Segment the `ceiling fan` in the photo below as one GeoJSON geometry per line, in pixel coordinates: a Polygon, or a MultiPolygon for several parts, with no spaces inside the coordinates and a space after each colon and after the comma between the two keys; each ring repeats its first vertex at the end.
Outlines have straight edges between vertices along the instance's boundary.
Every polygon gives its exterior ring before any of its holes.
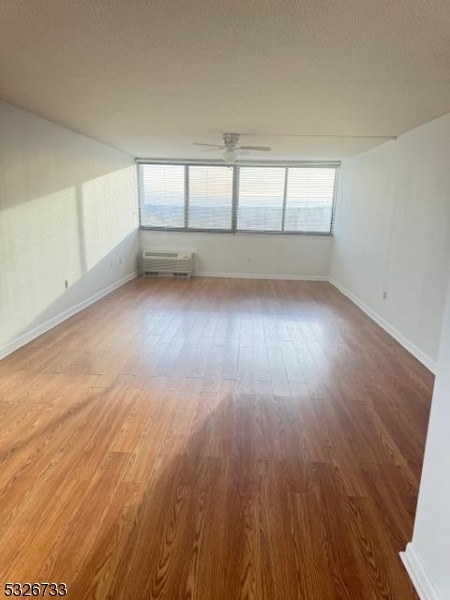
{"type": "Polygon", "coordinates": [[[272,148],[265,146],[258,146],[240,145],[239,142],[240,135],[237,133],[223,133],[223,144],[221,145],[202,143],[194,143],[194,145],[202,146],[212,150],[224,150],[223,157],[226,162],[234,162],[237,160],[238,154],[248,151],[270,151],[272,148]]]}

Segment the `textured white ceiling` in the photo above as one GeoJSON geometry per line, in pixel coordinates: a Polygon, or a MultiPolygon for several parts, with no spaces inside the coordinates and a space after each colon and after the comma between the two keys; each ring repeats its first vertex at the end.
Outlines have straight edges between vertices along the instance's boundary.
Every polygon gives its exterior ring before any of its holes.
{"type": "Polygon", "coordinates": [[[375,136],[394,136],[450,111],[450,0],[194,0],[2,0],[0,7],[0,97],[9,102],[139,157],[214,158],[214,152],[205,153],[191,143],[195,141],[218,143],[224,130],[250,134],[243,143],[273,146],[271,158],[298,159],[341,158],[386,141],[375,136]]]}

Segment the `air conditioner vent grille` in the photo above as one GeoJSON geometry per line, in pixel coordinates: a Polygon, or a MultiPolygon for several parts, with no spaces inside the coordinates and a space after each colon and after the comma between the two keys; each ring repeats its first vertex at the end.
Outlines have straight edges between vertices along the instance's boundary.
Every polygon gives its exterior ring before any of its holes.
{"type": "Polygon", "coordinates": [[[172,275],[178,277],[189,277],[193,271],[193,259],[194,253],[190,251],[183,251],[169,250],[165,251],[146,249],[143,253],[143,271],[145,276],[172,275]]]}
{"type": "Polygon", "coordinates": [[[144,258],[149,257],[162,257],[171,258],[175,258],[180,254],[177,252],[169,252],[149,251],[144,251],[144,258]]]}

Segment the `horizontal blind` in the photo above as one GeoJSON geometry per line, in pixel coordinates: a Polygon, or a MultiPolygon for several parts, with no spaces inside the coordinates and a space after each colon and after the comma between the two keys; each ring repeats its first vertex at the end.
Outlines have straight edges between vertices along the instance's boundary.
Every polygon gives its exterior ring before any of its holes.
{"type": "Polygon", "coordinates": [[[173,228],[183,228],[185,224],[185,167],[181,165],[159,164],[145,164],[140,166],[140,188],[141,192],[140,207],[141,226],[146,227],[173,228]]]}
{"type": "Polygon", "coordinates": [[[330,233],[331,227],[336,172],[335,168],[291,168],[288,173],[286,200],[285,225],[284,230],[288,232],[305,232],[330,233]]]}
{"type": "Polygon", "coordinates": [[[285,172],[285,167],[239,167],[239,185],[237,215],[237,230],[242,231],[282,231],[285,172]]]}
{"type": "Polygon", "coordinates": [[[146,228],[204,231],[299,233],[331,233],[337,165],[328,163],[321,165],[248,165],[193,164],[178,162],[173,164],[161,161],[161,163],[140,163],[140,211],[141,227],[146,228]]]}
{"type": "Polygon", "coordinates": [[[226,166],[189,166],[188,173],[189,183],[188,228],[208,230],[231,230],[232,224],[233,178],[233,169],[226,166]]]}

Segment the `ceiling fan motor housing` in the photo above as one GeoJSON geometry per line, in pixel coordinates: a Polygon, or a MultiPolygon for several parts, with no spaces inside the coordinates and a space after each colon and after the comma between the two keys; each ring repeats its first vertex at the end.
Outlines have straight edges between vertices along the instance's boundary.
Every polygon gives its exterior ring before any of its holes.
{"type": "Polygon", "coordinates": [[[227,150],[231,150],[231,151],[235,150],[237,145],[239,141],[239,134],[235,133],[224,133],[223,136],[223,143],[227,150]]]}

